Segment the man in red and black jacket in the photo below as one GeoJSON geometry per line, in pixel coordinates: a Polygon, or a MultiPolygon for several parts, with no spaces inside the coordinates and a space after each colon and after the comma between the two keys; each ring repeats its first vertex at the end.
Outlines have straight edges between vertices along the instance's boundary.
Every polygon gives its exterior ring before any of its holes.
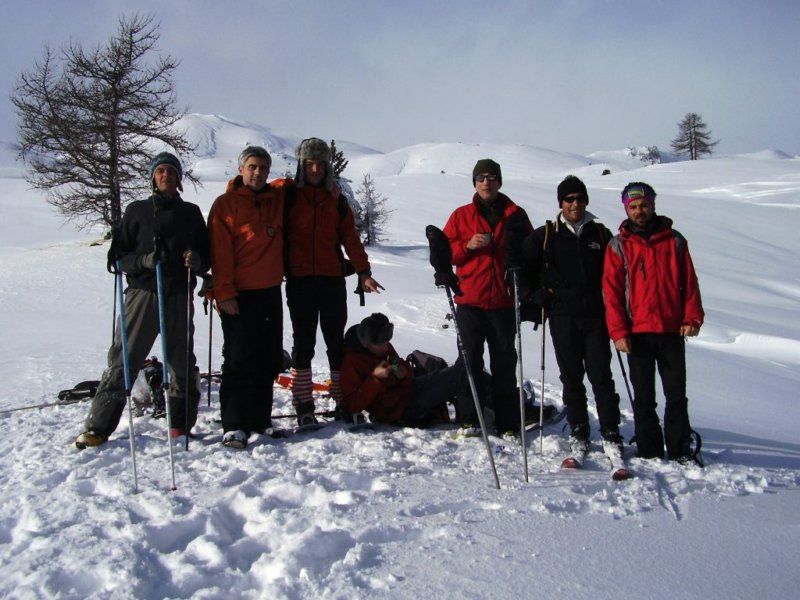
{"type": "Polygon", "coordinates": [[[448,239],[462,294],[454,299],[458,305],[455,315],[470,367],[476,379],[483,370],[483,355],[484,343],[488,344],[492,382],[492,407],[494,411],[495,428],[500,432],[517,431],[519,427],[518,399],[516,388],[515,314],[512,296],[507,285],[504,249],[509,220],[521,221],[526,234],[533,230],[524,210],[499,191],[503,181],[500,165],[491,159],[480,159],[473,168],[473,182],[475,193],[470,203],[455,209],[443,230],[448,239]]]}
{"type": "Polygon", "coordinates": [[[697,278],[685,238],[672,227],[672,220],[655,213],[655,190],[647,183],[635,182],[627,185],[622,192],[622,201],[628,217],[620,226],[618,235],[611,240],[606,251],[603,278],[603,290],[609,334],[618,350],[627,353],[634,394],[633,405],[638,456],[645,458],[663,458],[665,440],[668,458],[684,462],[691,461],[691,431],[686,393],[685,337],[698,335],[704,316],[697,278]],[[656,365],[660,373],[666,402],[663,434],[656,409],[655,380],[656,365]]]}

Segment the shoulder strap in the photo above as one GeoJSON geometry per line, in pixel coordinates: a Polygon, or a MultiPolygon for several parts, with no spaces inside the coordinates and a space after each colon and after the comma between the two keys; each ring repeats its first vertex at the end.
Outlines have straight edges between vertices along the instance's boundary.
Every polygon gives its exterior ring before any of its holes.
{"type": "Polygon", "coordinates": [[[599,238],[601,243],[601,246],[605,247],[610,240],[610,235],[607,234],[607,228],[597,221],[593,221],[594,224],[598,233],[599,238]]]}

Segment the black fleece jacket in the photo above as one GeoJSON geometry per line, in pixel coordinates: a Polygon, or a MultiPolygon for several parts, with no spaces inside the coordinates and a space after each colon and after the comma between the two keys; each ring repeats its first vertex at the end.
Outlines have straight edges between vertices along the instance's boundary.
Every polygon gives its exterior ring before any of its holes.
{"type": "Polygon", "coordinates": [[[127,206],[120,225],[114,236],[113,251],[116,255],[126,276],[129,287],[156,292],[157,287],[155,270],[144,268],[141,263],[143,258],[154,250],[154,239],[158,236],[167,256],[162,270],[165,295],[187,293],[187,276],[182,255],[189,248],[201,256],[202,265],[191,278],[191,290],[196,286],[196,275],[206,273],[210,267],[208,234],[205,221],[198,206],[184,201],[178,196],[172,198],[154,194],[146,200],[132,202],[127,206]]]}

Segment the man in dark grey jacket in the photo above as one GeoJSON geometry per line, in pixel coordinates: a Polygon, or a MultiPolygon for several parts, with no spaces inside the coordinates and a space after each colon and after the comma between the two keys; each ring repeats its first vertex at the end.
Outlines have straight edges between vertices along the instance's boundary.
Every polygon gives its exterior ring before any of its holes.
{"type": "Polygon", "coordinates": [[[522,244],[523,276],[536,291],[537,300],[545,307],[563,388],[563,399],[567,408],[567,419],[571,429],[571,445],[573,455],[586,454],[590,435],[586,390],[583,381],[587,374],[594,393],[603,441],[621,449],[619,397],[616,393],[610,367],[611,355],[610,342],[605,323],[602,289],[603,258],[606,246],[613,235],[586,210],[589,200],[586,187],[579,178],[569,174],[558,186],[557,193],[560,211],[555,220],[534,231],[522,244]]]}
{"type": "MultiPolygon", "coordinates": [[[[173,428],[171,435],[175,437],[189,433],[183,429],[188,421],[189,431],[196,421],[199,392],[193,382],[186,382],[187,355],[190,373],[194,373],[195,361],[193,350],[187,353],[187,342],[192,349],[194,328],[190,318],[187,332],[187,294],[191,294],[196,284],[195,274],[205,273],[209,267],[209,244],[205,221],[197,205],[183,201],[180,196],[182,173],[181,163],[174,155],[164,152],[154,157],[149,170],[153,193],[147,200],[133,202],[127,206],[121,222],[114,235],[111,258],[119,261],[128,283],[125,295],[128,355],[131,381],[135,379],[159,332],[159,319],[155,265],[158,260],[162,263],[167,351],[166,362],[170,375],[169,398],[173,428]],[[189,414],[185,415],[185,396],[188,385],[190,399],[189,414]],[[191,281],[187,282],[187,267],[192,271],[191,281]]],[[[104,444],[119,424],[126,400],[120,326],[108,355],[108,367],[103,375],[86,420],[84,432],[75,441],[79,449],[104,444]]]]}

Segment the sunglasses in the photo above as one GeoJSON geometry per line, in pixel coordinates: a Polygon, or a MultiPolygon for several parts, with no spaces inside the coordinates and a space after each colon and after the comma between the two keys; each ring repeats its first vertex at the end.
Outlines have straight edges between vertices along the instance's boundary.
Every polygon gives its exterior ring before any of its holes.
{"type": "Polygon", "coordinates": [[[569,196],[563,198],[562,202],[570,204],[574,202],[586,202],[587,199],[585,195],[581,194],[569,196]]]}
{"type": "Polygon", "coordinates": [[[495,181],[498,179],[497,175],[491,174],[479,174],[481,175],[476,175],[474,179],[475,179],[476,182],[482,182],[486,180],[491,181],[495,181]]]}

